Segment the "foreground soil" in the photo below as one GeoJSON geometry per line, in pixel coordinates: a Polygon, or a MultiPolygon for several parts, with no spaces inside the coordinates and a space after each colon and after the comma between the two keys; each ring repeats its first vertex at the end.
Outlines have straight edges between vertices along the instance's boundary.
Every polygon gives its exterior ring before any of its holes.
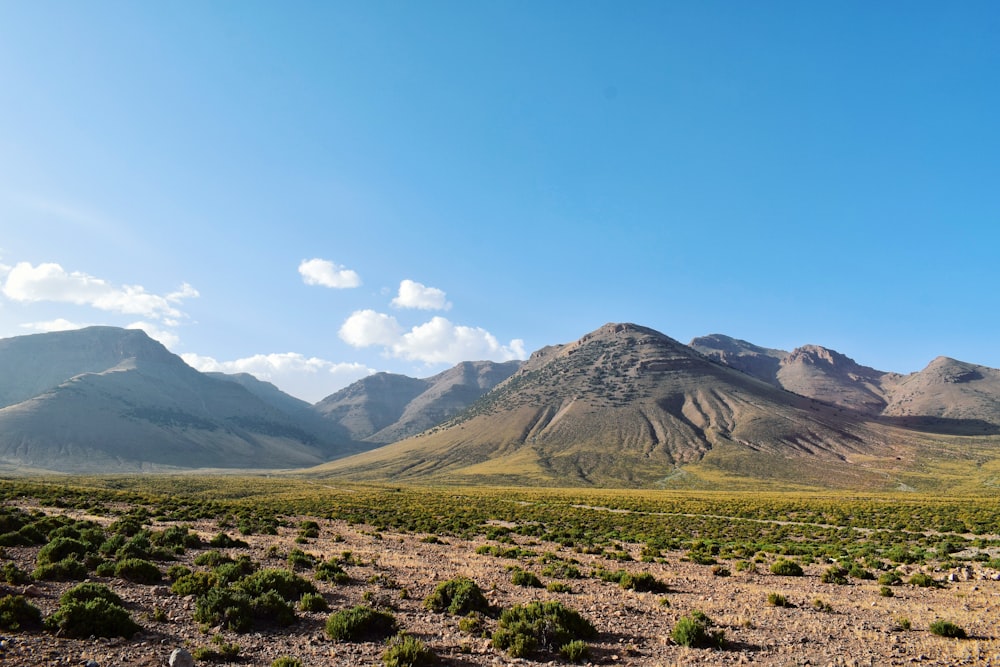
{"type": "MultiPolygon", "coordinates": [[[[592,665],[1000,665],[1000,584],[996,571],[973,564],[946,571],[928,571],[942,587],[893,586],[893,597],[884,597],[877,582],[852,579],[848,585],[825,584],[819,579],[829,563],[806,564],[804,577],[770,575],[767,562],[756,564],[755,571],[736,571],[729,562],[730,576],[717,576],[711,567],[688,562],[680,552],[667,552],[655,562],[639,562],[641,545],[621,544],[634,560],[614,559],[519,537],[506,544],[421,535],[374,531],[369,527],[319,519],[320,537],[296,544],[298,528],[293,521],[276,535],[239,535],[250,547],[222,550],[233,557],[245,553],[264,567],[286,567],[285,555],[295,547],[323,559],[336,559],[351,551],[348,583],[315,582],[333,611],[367,603],[392,611],[404,631],[426,643],[442,664],[458,666],[561,663],[557,655],[544,654],[532,659],[514,659],[492,647],[488,638],[466,634],[459,629],[459,618],[428,611],[422,603],[440,582],[462,575],[476,581],[497,610],[534,600],[557,600],[583,614],[600,633],[589,645],[592,665]],[[724,634],[724,645],[716,649],[694,649],[675,645],[670,633],[679,618],[697,609],[707,614],[724,634]],[[601,569],[648,573],[667,585],[666,593],[634,592],[590,575],[601,569]],[[539,558],[546,552],[575,563],[584,578],[556,580],[543,575],[539,558]],[[513,585],[510,568],[515,565],[538,574],[545,585],[558,580],[572,590],[560,593],[513,585]],[[967,631],[968,639],[948,639],[931,634],[928,626],[937,619],[950,620],[967,631]],[[475,552],[484,543],[532,552],[516,560],[475,552]],[[792,606],[780,607],[767,604],[769,593],[782,594],[792,606]]],[[[215,663],[268,667],[277,657],[292,656],[305,665],[381,665],[385,644],[339,642],[326,639],[323,627],[330,612],[300,613],[296,625],[241,634],[201,627],[192,618],[196,600],[171,594],[169,580],[157,585],[139,585],[115,578],[91,577],[119,593],[143,631],[130,639],[66,639],[41,631],[5,633],[0,644],[0,666],[81,665],[93,660],[99,666],[164,666],[173,648],[210,646],[215,635],[240,647],[238,661],[215,663]]],[[[75,583],[37,581],[25,586],[5,586],[3,593],[24,593],[46,616],[56,610],[60,594],[75,583]]],[[[6,557],[28,571],[33,570],[38,547],[7,547],[6,557]]],[[[221,530],[215,522],[188,524],[206,541],[221,530]]],[[[192,560],[206,549],[188,549],[176,562],[198,570],[192,560]]],[[[920,569],[912,566],[900,568],[906,578],[920,569]]],[[[496,627],[496,619],[487,619],[487,633],[496,627]]],[[[299,569],[297,573],[311,580],[311,571],[299,569]]],[[[108,518],[74,515],[108,523],[108,518]]]]}

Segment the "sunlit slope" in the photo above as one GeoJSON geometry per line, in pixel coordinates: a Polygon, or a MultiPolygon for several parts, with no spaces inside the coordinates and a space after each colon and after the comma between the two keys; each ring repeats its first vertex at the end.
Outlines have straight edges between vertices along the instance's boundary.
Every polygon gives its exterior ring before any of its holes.
{"type": "Polygon", "coordinates": [[[793,478],[797,460],[837,478],[839,468],[852,469],[854,459],[896,459],[897,454],[884,429],[842,414],[842,410],[782,390],[726,366],[712,362],[690,348],[654,330],[630,324],[609,324],[571,344],[546,348],[536,353],[515,375],[482,398],[459,417],[417,437],[313,469],[318,473],[364,479],[443,479],[467,482],[480,480],[543,484],[621,486],[669,484],[682,466],[717,461],[727,473],[742,475],[739,469],[728,471],[727,460],[754,466],[748,476],[760,476],[757,468],[772,460],[783,478],[793,478]]]}

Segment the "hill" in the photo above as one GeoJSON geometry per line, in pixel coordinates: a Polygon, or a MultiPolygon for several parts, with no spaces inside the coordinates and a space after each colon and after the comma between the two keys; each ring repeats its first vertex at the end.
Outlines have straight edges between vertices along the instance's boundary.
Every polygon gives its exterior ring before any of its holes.
{"type": "Polygon", "coordinates": [[[314,408],[318,413],[342,426],[353,439],[370,443],[387,444],[419,433],[460,413],[485,393],[512,375],[522,364],[518,361],[504,362],[479,361],[462,363],[437,375],[422,379],[387,373],[378,373],[364,378],[320,401],[314,408]]]}
{"type": "Polygon", "coordinates": [[[414,479],[472,483],[488,482],[610,486],[668,485],[691,464],[708,465],[725,474],[783,479],[796,475],[801,482],[839,479],[844,484],[881,475],[866,466],[871,458],[894,462],[900,455],[884,427],[858,420],[856,415],[818,401],[788,392],[711,359],[657,331],[632,324],[608,324],[571,344],[548,347],[536,352],[511,378],[496,387],[458,417],[419,436],[313,469],[316,474],[365,479],[414,479]]]}
{"type": "Polygon", "coordinates": [[[282,468],[312,465],[359,449],[344,431],[322,420],[308,420],[279,406],[290,398],[266,400],[235,381],[211,377],[197,372],[143,332],[106,327],[95,327],[76,331],[26,336],[0,341],[0,393],[7,403],[0,411],[0,461],[11,466],[75,472],[98,472],[180,468],[282,468]]]}

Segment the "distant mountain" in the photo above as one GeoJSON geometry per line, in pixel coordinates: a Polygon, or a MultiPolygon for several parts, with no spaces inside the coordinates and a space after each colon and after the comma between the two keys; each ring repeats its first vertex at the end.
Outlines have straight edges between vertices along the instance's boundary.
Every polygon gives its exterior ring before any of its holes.
{"type": "Polygon", "coordinates": [[[440,423],[464,410],[482,395],[512,375],[522,365],[520,361],[503,362],[480,361],[461,363],[450,369],[432,377],[421,379],[386,373],[378,373],[364,378],[320,401],[314,408],[318,413],[342,426],[355,440],[373,443],[386,444],[414,435],[440,423]]]}
{"type": "Polygon", "coordinates": [[[496,387],[459,416],[417,437],[322,466],[313,472],[350,478],[443,480],[441,481],[605,485],[654,485],[670,478],[683,465],[708,461],[722,469],[768,475],[787,466],[787,459],[801,460],[818,477],[853,473],[836,469],[854,457],[891,456],[884,434],[835,408],[785,391],[712,360],[655,330],[631,324],[608,324],[571,344],[545,348],[535,353],[510,379],[496,387]]]}
{"type": "Polygon", "coordinates": [[[841,353],[816,345],[805,345],[790,352],[763,348],[718,334],[693,339],[690,346],[708,357],[789,391],[857,412],[865,416],[878,417],[885,422],[936,433],[1000,435],[1000,370],[942,357],[936,359],[922,371],[906,375],[882,371],[861,365],[841,353]]]}
{"type": "Polygon", "coordinates": [[[274,394],[267,401],[236,381],[209,377],[193,369],[143,332],[107,327],[94,327],[82,330],[20,337],[0,341],[0,392],[6,403],[0,411],[0,460],[6,464],[60,471],[97,472],[179,468],[268,468],[309,466],[359,449],[344,432],[321,420],[310,422],[278,406],[289,401],[274,394]]]}
{"type": "Polygon", "coordinates": [[[882,413],[898,422],[912,427],[947,433],[986,434],[1000,433],[1000,370],[938,356],[924,370],[905,376],[897,376],[889,387],[889,402],[882,413]]]}

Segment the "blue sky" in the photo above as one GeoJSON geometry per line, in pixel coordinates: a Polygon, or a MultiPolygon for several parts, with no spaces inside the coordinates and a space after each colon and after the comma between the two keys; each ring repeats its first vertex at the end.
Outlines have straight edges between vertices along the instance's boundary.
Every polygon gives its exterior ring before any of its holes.
{"type": "Polygon", "coordinates": [[[610,321],[636,321],[680,340],[720,332],[772,348],[822,344],[882,370],[912,373],[940,354],[1000,368],[1000,39],[1000,7],[994,2],[349,2],[38,2],[0,2],[0,337],[95,324],[142,327],[198,368],[253,372],[312,402],[374,370],[428,376],[467,358],[518,359],[545,345],[569,342],[610,321]]]}

